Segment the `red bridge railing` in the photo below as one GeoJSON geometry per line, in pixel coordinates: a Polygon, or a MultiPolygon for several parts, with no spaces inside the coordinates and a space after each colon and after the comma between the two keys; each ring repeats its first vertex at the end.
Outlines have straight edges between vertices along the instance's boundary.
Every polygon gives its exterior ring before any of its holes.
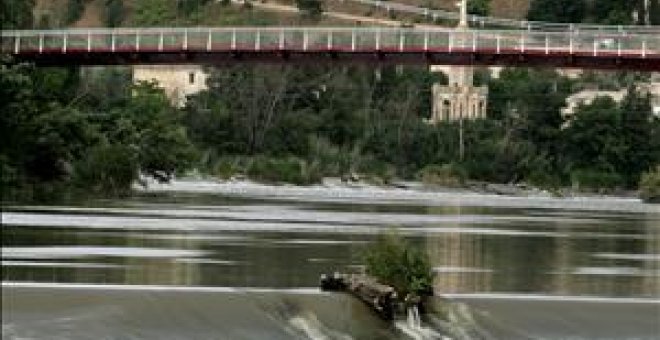
{"type": "Polygon", "coordinates": [[[179,62],[202,63],[224,60],[258,59],[265,56],[286,59],[290,57],[329,56],[333,58],[383,60],[457,64],[532,64],[585,67],[612,67],[653,70],[660,70],[660,35],[621,32],[550,32],[519,30],[460,30],[449,29],[334,27],[240,27],[198,28],[146,28],[2,31],[1,52],[15,55],[18,60],[31,60],[41,64],[78,63],[82,64],[159,63],[179,62]]]}

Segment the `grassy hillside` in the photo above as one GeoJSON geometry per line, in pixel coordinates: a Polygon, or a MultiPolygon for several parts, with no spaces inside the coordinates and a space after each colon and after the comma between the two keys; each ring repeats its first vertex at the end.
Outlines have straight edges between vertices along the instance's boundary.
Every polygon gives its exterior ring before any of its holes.
{"type": "MultiPolygon", "coordinates": [[[[127,27],[136,26],[185,26],[198,25],[203,26],[284,25],[337,25],[354,24],[353,20],[349,21],[323,17],[314,19],[303,16],[297,13],[280,11],[265,10],[256,6],[231,4],[212,1],[188,12],[183,12],[176,7],[176,2],[169,0],[123,0],[121,14],[121,26],[127,27]]],[[[46,9],[55,15],[58,19],[53,21],[52,27],[72,26],[77,27],[101,27],[108,26],[107,9],[105,5],[106,0],[86,0],[85,8],[79,19],[72,23],[66,23],[63,19],[68,0],[54,0],[52,3],[46,0],[40,0],[39,8],[35,13],[42,12],[46,9]]]]}
{"type": "MultiPolygon", "coordinates": [[[[121,26],[180,26],[193,25],[216,26],[241,25],[350,25],[359,24],[358,20],[344,20],[325,17],[313,19],[292,12],[267,10],[259,7],[259,3],[283,4],[295,7],[295,0],[263,0],[252,6],[247,6],[211,1],[195,9],[183,13],[177,6],[175,1],[167,0],[115,0],[121,4],[119,13],[121,26]]],[[[37,0],[34,12],[37,26],[42,27],[96,27],[111,26],[107,0],[37,0]],[[76,2],[83,5],[79,13],[71,13],[76,2]]],[[[347,1],[324,1],[324,10],[374,18],[393,19],[405,22],[424,22],[423,18],[399,13],[389,14],[384,11],[377,11],[370,7],[347,1]]],[[[493,15],[505,17],[522,18],[526,15],[530,0],[491,0],[490,10],[493,15]]],[[[456,10],[455,0],[396,0],[399,2],[439,9],[456,10]]]]}

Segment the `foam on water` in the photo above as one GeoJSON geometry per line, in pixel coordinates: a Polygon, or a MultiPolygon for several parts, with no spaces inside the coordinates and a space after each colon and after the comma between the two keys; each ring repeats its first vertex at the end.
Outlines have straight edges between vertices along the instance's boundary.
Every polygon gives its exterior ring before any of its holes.
{"type": "Polygon", "coordinates": [[[660,262],[660,254],[639,254],[617,253],[599,253],[591,255],[594,257],[606,259],[621,260],[642,261],[651,261],[660,262]]]}
{"type": "Polygon", "coordinates": [[[241,182],[232,182],[192,181],[178,180],[168,184],[150,183],[148,189],[137,189],[152,192],[178,192],[207,193],[236,196],[257,197],[273,197],[285,200],[298,200],[324,202],[337,200],[348,201],[358,204],[396,201],[397,204],[413,203],[417,204],[422,202],[429,205],[456,206],[525,207],[602,211],[618,211],[660,213],[660,209],[657,205],[643,204],[639,199],[633,198],[607,197],[582,197],[558,198],[543,196],[532,196],[518,197],[460,191],[432,192],[410,189],[374,187],[317,186],[305,187],[263,185],[247,181],[241,182]]]}
{"type": "Polygon", "coordinates": [[[55,258],[80,258],[96,256],[121,257],[154,258],[176,258],[185,257],[204,256],[206,252],[197,250],[167,249],[131,247],[73,246],[57,246],[35,247],[6,247],[2,246],[2,259],[35,259],[46,258],[50,259],[55,258]]]}

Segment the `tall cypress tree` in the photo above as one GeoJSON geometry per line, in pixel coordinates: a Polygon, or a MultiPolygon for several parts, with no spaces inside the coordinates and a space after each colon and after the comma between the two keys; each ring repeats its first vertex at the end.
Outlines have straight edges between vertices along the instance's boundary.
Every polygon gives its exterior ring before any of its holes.
{"type": "Polygon", "coordinates": [[[655,25],[660,25],[660,0],[651,0],[650,2],[648,11],[650,24],[655,25]]]}

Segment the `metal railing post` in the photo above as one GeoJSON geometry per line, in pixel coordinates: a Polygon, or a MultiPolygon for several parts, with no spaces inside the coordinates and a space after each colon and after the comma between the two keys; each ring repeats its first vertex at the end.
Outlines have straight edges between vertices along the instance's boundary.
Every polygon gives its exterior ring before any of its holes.
{"type": "Polygon", "coordinates": [[[424,50],[427,51],[428,51],[429,47],[429,33],[427,30],[424,35],[424,50]]]}
{"type": "Polygon", "coordinates": [[[140,50],[140,35],[139,31],[136,32],[135,41],[135,50],[138,51],[140,50]]]}
{"type": "Polygon", "coordinates": [[[39,53],[43,53],[44,43],[44,34],[42,33],[40,33],[39,38],[39,53]]]}
{"type": "Polygon", "coordinates": [[[569,54],[571,54],[572,56],[574,49],[574,36],[572,32],[571,32],[569,40],[569,54]]]}
{"type": "Polygon", "coordinates": [[[356,47],[356,34],[355,29],[352,29],[351,40],[351,50],[354,51],[355,51],[356,47]]]}
{"type": "Polygon", "coordinates": [[[284,30],[282,29],[280,30],[279,41],[279,49],[282,50],[284,49],[284,30]]]}
{"type": "Polygon", "coordinates": [[[501,36],[499,33],[496,38],[496,53],[499,54],[500,54],[501,50],[501,36]]]}
{"type": "Polygon", "coordinates": [[[453,50],[453,43],[454,37],[453,32],[450,32],[448,35],[448,51],[451,53],[453,50]]]}
{"type": "Polygon", "coordinates": [[[14,54],[18,54],[20,50],[21,41],[21,37],[20,34],[17,34],[14,41],[14,54]]]}
{"type": "Polygon", "coordinates": [[[379,51],[380,51],[380,47],[381,31],[379,27],[376,32],[376,50],[379,51]]]}
{"type": "Polygon", "coordinates": [[[305,30],[303,32],[303,50],[306,51],[308,50],[308,32],[309,31],[305,30]]]}
{"type": "Polygon", "coordinates": [[[598,48],[598,42],[595,38],[594,40],[593,47],[593,56],[597,56],[598,48]]]}
{"type": "Polygon", "coordinates": [[[525,52],[525,47],[526,49],[525,42],[525,35],[523,34],[521,34],[520,48],[520,52],[523,53],[525,52]]]}
{"type": "Polygon", "coordinates": [[[475,52],[477,51],[477,32],[475,31],[473,31],[472,36],[472,51],[475,52]]]}
{"type": "Polygon", "coordinates": [[[328,30],[327,45],[327,49],[330,50],[332,49],[333,45],[333,33],[331,29],[329,32],[328,30]]]}
{"type": "Polygon", "coordinates": [[[647,43],[645,38],[642,42],[642,57],[645,58],[646,58],[646,55],[647,43]]]}
{"type": "Polygon", "coordinates": [[[184,37],[183,48],[184,50],[188,50],[188,29],[185,29],[184,32],[184,37]]]}
{"type": "Polygon", "coordinates": [[[237,45],[237,34],[236,29],[232,29],[231,45],[231,49],[234,50],[236,49],[237,45]]]}
{"type": "Polygon", "coordinates": [[[210,29],[208,29],[207,44],[206,48],[208,52],[212,50],[212,30],[210,29]]]}
{"type": "Polygon", "coordinates": [[[68,33],[64,33],[63,40],[62,52],[65,53],[67,52],[68,37],[68,33]]]}
{"type": "Polygon", "coordinates": [[[400,35],[399,44],[399,51],[402,52],[404,47],[405,41],[405,33],[402,31],[400,35]]]}
{"type": "Polygon", "coordinates": [[[161,31],[159,34],[159,40],[158,49],[159,51],[163,51],[164,47],[164,32],[161,31]]]}
{"type": "Polygon", "coordinates": [[[622,53],[621,38],[620,36],[617,42],[617,55],[620,56],[621,56],[622,53]]]}
{"type": "Polygon", "coordinates": [[[549,37],[546,33],[545,38],[545,54],[548,55],[549,53],[549,37]]]}
{"type": "Polygon", "coordinates": [[[111,51],[114,52],[115,52],[116,48],[116,33],[113,29],[113,31],[111,35],[111,51]]]}
{"type": "Polygon", "coordinates": [[[261,33],[260,29],[257,29],[255,39],[255,50],[260,50],[261,46],[261,33]]]}

